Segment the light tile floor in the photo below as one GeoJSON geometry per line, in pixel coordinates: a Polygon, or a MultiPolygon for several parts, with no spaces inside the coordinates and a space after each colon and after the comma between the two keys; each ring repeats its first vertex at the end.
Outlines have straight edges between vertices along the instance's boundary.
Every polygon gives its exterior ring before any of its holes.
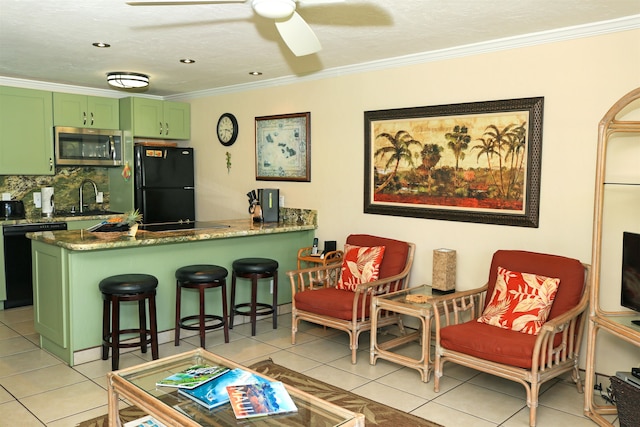
{"type": "MultiPolygon", "coordinates": [[[[290,313],[279,316],[279,328],[273,331],[270,320],[259,321],[257,336],[251,337],[249,324],[236,325],[230,333],[230,343],[225,344],[220,330],[207,334],[207,349],[243,364],[249,364],[270,357],[277,363],[369,398],[449,427],[483,426],[528,427],[528,413],[524,388],[518,384],[456,365],[446,365],[440,393],[433,392],[433,380],[424,384],[416,371],[380,359],[375,366],[369,365],[368,334],[361,335],[357,365],[351,365],[347,334],[305,323],[301,324],[296,346],[290,343],[290,313]]],[[[110,369],[110,361],[94,361],[70,367],[37,346],[38,336],[34,331],[32,306],[0,311],[0,426],[37,426],[66,427],[107,412],[106,374],[110,369]]],[[[596,425],[583,415],[583,397],[569,380],[555,380],[544,386],[538,410],[538,427],[592,426],[596,425]]],[[[160,345],[160,357],[186,351],[198,347],[199,337],[192,336],[181,340],[181,346],[175,347],[172,342],[160,345]]],[[[121,356],[121,368],[135,365],[151,359],[150,352],[144,354],[134,350],[121,356]]],[[[419,347],[410,345],[402,350],[407,354],[416,355],[419,347]]]]}

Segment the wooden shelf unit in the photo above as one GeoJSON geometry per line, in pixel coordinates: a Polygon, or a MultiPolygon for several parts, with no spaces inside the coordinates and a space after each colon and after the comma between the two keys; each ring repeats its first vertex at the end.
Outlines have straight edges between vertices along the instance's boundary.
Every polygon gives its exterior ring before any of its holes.
{"type": "MultiPolygon", "coordinates": [[[[595,381],[597,337],[599,332],[604,331],[635,346],[640,347],[640,327],[631,323],[632,319],[640,319],[637,313],[628,310],[620,311],[603,310],[601,295],[609,289],[608,283],[601,283],[603,276],[603,234],[612,232],[606,229],[605,211],[612,215],[611,209],[607,210],[605,198],[606,190],[620,192],[635,203],[640,199],[640,177],[622,177],[610,168],[608,175],[607,164],[611,137],[630,136],[634,139],[623,142],[638,145],[632,149],[635,156],[640,148],[640,121],[619,119],[618,116],[626,116],[632,111],[640,110],[640,87],[624,96],[612,106],[599,123],[598,136],[598,149],[594,211],[592,254],[592,281],[590,303],[590,314],[588,324],[585,388],[585,414],[601,426],[613,426],[603,415],[615,415],[617,411],[615,406],[595,403],[593,393],[595,381]]],[[[640,212],[632,206],[625,206],[615,214],[624,213],[626,219],[622,223],[633,223],[634,230],[629,231],[640,232],[640,212]]],[[[613,233],[619,241],[621,247],[621,233],[613,233]]],[[[626,371],[631,367],[621,366],[619,370],[626,371]]],[[[618,259],[616,267],[621,268],[621,261],[618,259]]]]}

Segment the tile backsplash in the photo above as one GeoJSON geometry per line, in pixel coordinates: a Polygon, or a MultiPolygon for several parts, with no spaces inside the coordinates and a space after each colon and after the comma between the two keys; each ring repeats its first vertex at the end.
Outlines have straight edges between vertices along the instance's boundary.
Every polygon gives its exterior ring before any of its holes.
{"type": "MultiPolygon", "coordinates": [[[[73,207],[78,208],[79,200],[79,186],[84,179],[90,179],[95,182],[99,191],[104,192],[102,207],[109,210],[109,181],[108,170],[104,168],[70,167],[58,167],[54,176],[16,175],[0,175],[0,193],[10,193],[13,200],[23,200],[27,217],[37,216],[40,210],[33,205],[33,193],[40,192],[42,187],[54,187],[54,202],[57,210],[69,210],[73,207]]],[[[84,201],[93,208],[97,207],[93,192],[88,184],[85,188],[84,201]]]]}

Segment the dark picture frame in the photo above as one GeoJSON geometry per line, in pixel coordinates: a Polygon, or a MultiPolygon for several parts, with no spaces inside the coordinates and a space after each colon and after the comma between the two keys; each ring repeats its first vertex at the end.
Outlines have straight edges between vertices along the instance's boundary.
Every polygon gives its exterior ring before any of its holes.
{"type": "Polygon", "coordinates": [[[310,123],[310,112],[255,117],[256,131],[256,179],[268,181],[295,181],[310,182],[311,178],[310,123]]]}
{"type": "Polygon", "coordinates": [[[364,195],[364,213],[538,228],[544,97],[525,98],[371,111],[364,112],[365,160],[364,195]]]}

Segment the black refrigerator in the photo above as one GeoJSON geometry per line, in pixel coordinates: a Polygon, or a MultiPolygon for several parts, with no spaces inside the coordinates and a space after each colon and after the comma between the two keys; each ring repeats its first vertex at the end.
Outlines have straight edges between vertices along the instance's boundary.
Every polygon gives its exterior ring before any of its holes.
{"type": "Polygon", "coordinates": [[[135,206],[142,214],[144,223],[150,223],[184,221],[195,221],[194,180],[194,155],[193,148],[142,146],[138,145],[135,148],[135,169],[134,173],[135,191],[135,206]]]}

